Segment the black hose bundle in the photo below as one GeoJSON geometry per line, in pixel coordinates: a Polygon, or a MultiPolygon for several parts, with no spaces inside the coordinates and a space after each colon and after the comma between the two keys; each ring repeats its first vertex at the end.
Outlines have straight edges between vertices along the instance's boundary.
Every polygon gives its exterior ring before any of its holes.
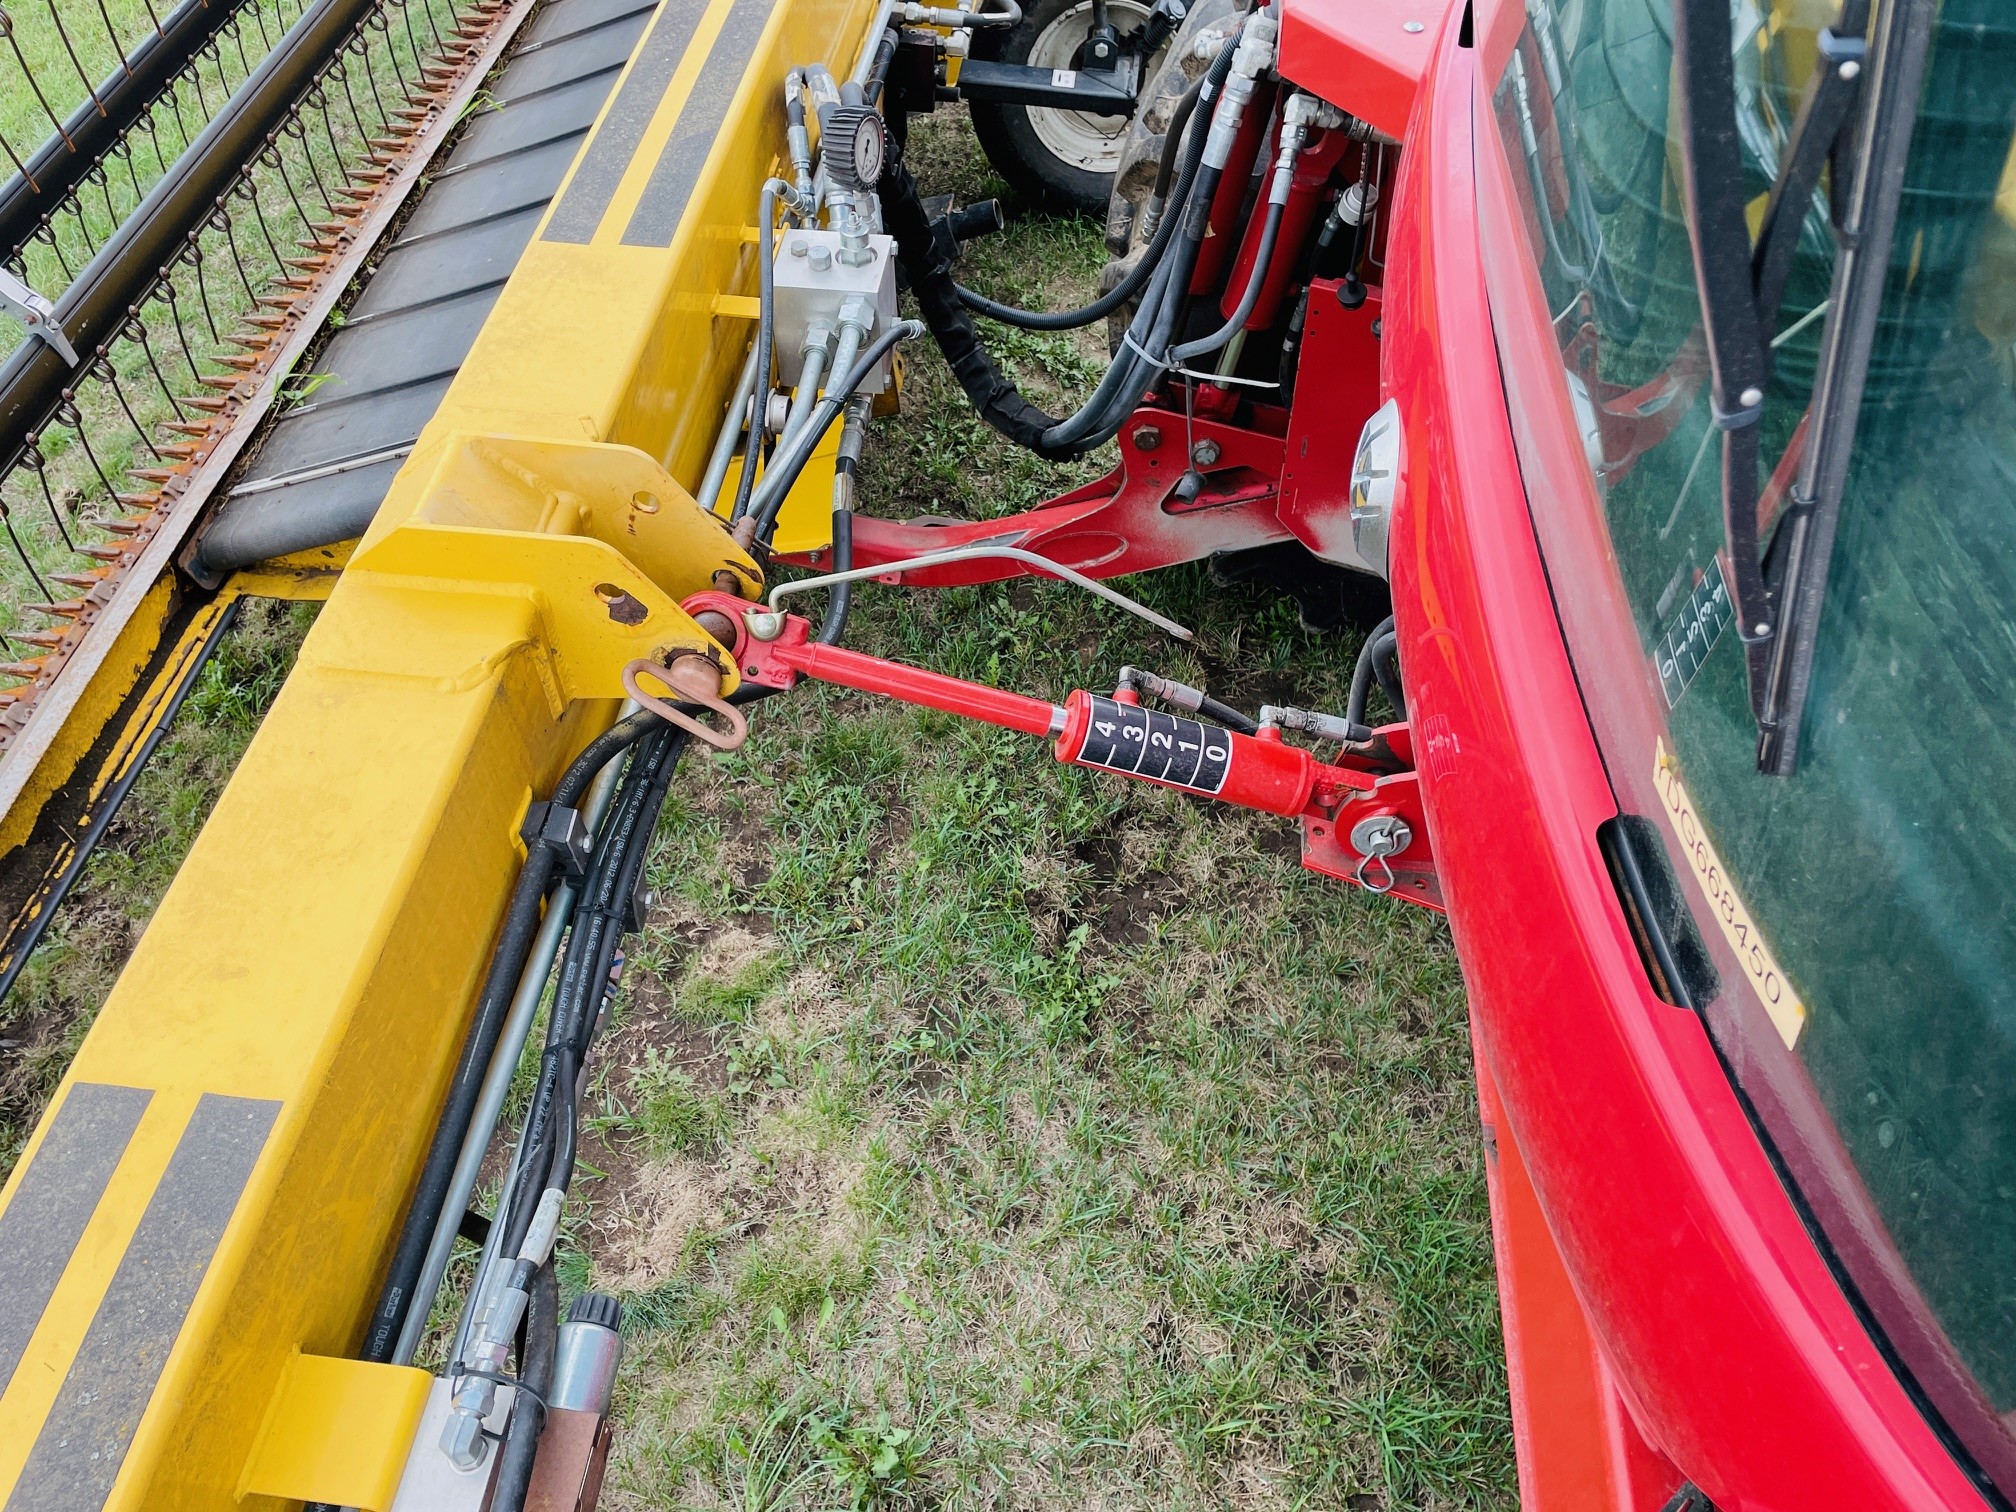
{"type": "Polygon", "coordinates": [[[995,365],[962,301],[949,264],[933,232],[915,180],[899,154],[891,152],[877,186],[887,231],[894,237],[898,257],[922,317],[963,391],[982,418],[1003,435],[1049,461],[1069,460],[1080,454],[1079,448],[1047,446],[1043,438],[1059,421],[1024,398],[1015,384],[995,365]]]}
{"type": "MultiPolygon", "coordinates": [[[[499,1260],[511,1267],[508,1284],[529,1294],[519,1354],[519,1385],[505,1434],[492,1512],[521,1512],[545,1418],[544,1395],[551,1385],[553,1340],[557,1337],[557,1292],[553,1290],[550,1254],[533,1260],[525,1254],[526,1240],[550,1190],[564,1194],[571,1182],[577,1151],[579,1098],[586,1055],[599,1025],[618,945],[627,926],[656,823],[688,736],[648,714],[640,715],[656,727],[639,739],[599,838],[582,889],[552,1005],[538,1083],[506,1204],[496,1217],[499,1260]]],[[[545,1221],[557,1222],[557,1207],[545,1221]]]]}
{"type": "Polygon", "coordinates": [[[1116,308],[1138,288],[1142,296],[1124,344],[1090,399],[1074,415],[1058,420],[1028,402],[997,368],[981,342],[926,215],[914,180],[900,159],[892,157],[878,186],[886,223],[925,322],[975,409],[994,429],[1046,460],[1071,460],[1109,441],[1170,364],[1168,349],[1187,302],[1189,280],[1205,235],[1220,170],[1203,162],[1210,132],[1197,128],[1209,118],[1202,106],[1215,101],[1230,72],[1240,33],[1227,40],[1198,87],[1197,120],[1186,133],[1181,176],[1167,211],[1172,228],[1165,239],[1161,228],[1129,280],[1087,309],[1116,308]]]}
{"type": "Polygon", "coordinates": [[[1186,132],[1208,77],[1201,74],[1182,95],[1169,127],[1151,201],[1165,210],[1155,231],[1133,267],[1115,286],[1084,307],[1057,312],[1037,312],[1006,305],[961,285],[954,285],[964,305],[987,318],[1028,330],[1076,330],[1112,314],[1138,295],[1158,266],[1182,219],[1168,212],[1167,198],[1179,161],[1184,165],[1184,176],[1177,184],[1173,203],[1179,208],[1187,197],[1202,147],[1201,131],[1193,153],[1186,145],[1186,132]]]}
{"type": "MultiPolygon", "coordinates": [[[[390,1361],[411,1306],[432,1303],[413,1296],[475,1107],[542,915],[542,902],[553,879],[557,856],[549,846],[533,841],[511,895],[482,988],[406,1219],[360,1354],[366,1362],[390,1361]]],[[[662,722],[647,711],[630,716],[591,741],[571,763],[554,788],[550,801],[559,807],[575,807],[595,776],[608,762],[662,722]]]]}
{"type": "Polygon", "coordinates": [[[580,1070],[595,1031],[608,978],[657,819],[688,736],[650,717],[659,727],[638,742],[583,882],[553,1002],[538,1086],[508,1207],[501,1215],[500,1256],[516,1255],[546,1189],[566,1190],[573,1171],[576,1135],[574,1116],[580,1070]]]}

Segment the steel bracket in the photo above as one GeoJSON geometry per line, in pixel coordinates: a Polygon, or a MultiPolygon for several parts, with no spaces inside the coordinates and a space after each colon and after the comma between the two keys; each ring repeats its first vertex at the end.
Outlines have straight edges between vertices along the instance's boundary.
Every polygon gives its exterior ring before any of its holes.
{"type": "Polygon", "coordinates": [[[0,266],[0,309],[23,324],[31,338],[39,338],[60,355],[73,370],[79,364],[77,354],[64,333],[52,302],[4,268],[0,266]]]}
{"type": "MultiPolygon", "coordinates": [[[[415,508],[404,520],[374,524],[352,559],[345,578],[434,590],[529,596],[536,601],[547,644],[556,655],[562,698],[622,698],[622,667],[639,657],[662,661],[679,649],[709,652],[716,645],[679,605],[679,599],[715,588],[725,572],[750,599],[760,594],[764,578],[754,561],[654,458],[625,445],[454,433],[441,441],[415,508]]],[[[732,663],[724,669],[724,695],[738,682],[732,663]]]]}

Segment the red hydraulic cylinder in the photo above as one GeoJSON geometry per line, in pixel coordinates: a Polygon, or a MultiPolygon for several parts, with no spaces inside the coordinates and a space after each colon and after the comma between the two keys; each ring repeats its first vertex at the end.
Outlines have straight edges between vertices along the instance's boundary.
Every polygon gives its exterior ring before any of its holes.
{"type": "Polygon", "coordinates": [[[1321,765],[1310,753],[1274,737],[1256,737],[1080,690],[1069,694],[1054,752],[1059,761],[1112,772],[1290,818],[1301,815],[1310,807],[1321,765]]]}
{"type": "Polygon", "coordinates": [[[1274,84],[1261,82],[1250,99],[1211,202],[1208,231],[1199,248],[1189,288],[1191,295],[1206,294],[1217,287],[1227,261],[1239,241],[1238,224],[1240,212],[1253,184],[1253,172],[1265,134],[1272,122],[1276,91],[1274,84]]]}
{"type": "Polygon", "coordinates": [[[774,662],[806,676],[1047,738],[1065,727],[1065,710],[1046,701],[977,684],[837,647],[809,641],[774,645],[774,662]]]}
{"type": "MultiPolygon", "coordinates": [[[[1307,243],[1312,226],[1323,207],[1324,190],[1351,142],[1343,130],[1323,130],[1297,159],[1273,255],[1258,299],[1244,329],[1264,332],[1279,320],[1298,262],[1298,251],[1307,243]]],[[[1256,259],[1265,222],[1265,207],[1257,206],[1247,225],[1220,300],[1220,312],[1229,320],[1241,300],[1256,259]]],[[[1277,144],[1262,183],[1270,180],[1279,154],[1277,144]]]]}

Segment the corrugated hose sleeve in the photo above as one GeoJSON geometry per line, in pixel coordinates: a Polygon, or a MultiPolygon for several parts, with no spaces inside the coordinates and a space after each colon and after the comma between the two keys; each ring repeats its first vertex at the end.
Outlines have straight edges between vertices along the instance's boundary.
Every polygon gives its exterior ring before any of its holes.
{"type": "Polygon", "coordinates": [[[1071,460],[1082,453],[1082,447],[1046,445],[1042,437],[1059,422],[1022,396],[1013,381],[1000,371],[985,348],[932,232],[915,180],[899,157],[892,155],[877,185],[887,229],[896,241],[897,254],[921,315],[965,394],[981,417],[1002,435],[1049,461],[1071,460]]]}

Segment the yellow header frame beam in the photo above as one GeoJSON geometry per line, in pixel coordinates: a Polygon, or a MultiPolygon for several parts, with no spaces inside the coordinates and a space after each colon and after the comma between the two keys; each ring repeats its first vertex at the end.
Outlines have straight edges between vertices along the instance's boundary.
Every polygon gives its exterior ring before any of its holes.
{"type": "Polygon", "coordinates": [[[874,8],[872,0],[663,0],[576,165],[303,646],[299,661],[81,1049],[0,1202],[0,1503],[5,1512],[270,1506],[334,1464],[302,1424],[301,1402],[339,1401],[347,1433],[410,1433],[413,1387],[374,1415],[355,1394],[363,1378],[312,1361],[353,1351],[377,1292],[522,851],[515,832],[528,803],[613,714],[625,661],[711,643],[677,603],[727,570],[754,597],[758,568],[690,497],[752,335],[731,299],[754,292],[756,193],[782,157],[781,78],[793,63],[851,69],[874,8]]]}

